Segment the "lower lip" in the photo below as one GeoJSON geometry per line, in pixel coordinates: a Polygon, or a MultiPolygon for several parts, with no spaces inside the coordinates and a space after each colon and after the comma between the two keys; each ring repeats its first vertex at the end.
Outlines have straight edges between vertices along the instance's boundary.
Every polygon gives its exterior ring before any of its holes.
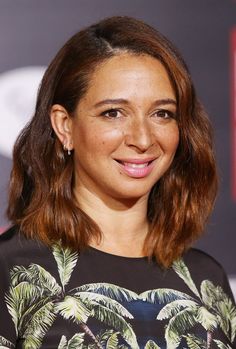
{"type": "Polygon", "coordinates": [[[153,160],[150,164],[142,168],[136,168],[128,166],[118,162],[119,165],[125,173],[129,176],[133,178],[143,178],[149,175],[153,169],[154,165],[154,161],[153,160]]]}

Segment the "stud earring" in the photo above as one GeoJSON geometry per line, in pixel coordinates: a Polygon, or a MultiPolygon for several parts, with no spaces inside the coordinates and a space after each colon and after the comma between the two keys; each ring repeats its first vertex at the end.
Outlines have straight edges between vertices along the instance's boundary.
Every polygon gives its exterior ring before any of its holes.
{"type": "Polygon", "coordinates": [[[64,142],[63,147],[64,151],[67,151],[68,156],[72,155],[71,154],[71,150],[68,148],[67,147],[65,143],[64,142]]]}

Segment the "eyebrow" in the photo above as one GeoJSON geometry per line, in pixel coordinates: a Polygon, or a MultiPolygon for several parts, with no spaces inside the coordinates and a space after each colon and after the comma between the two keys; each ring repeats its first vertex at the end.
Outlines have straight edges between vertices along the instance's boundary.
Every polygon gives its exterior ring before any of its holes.
{"type": "MultiPolygon", "coordinates": [[[[124,104],[128,105],[129,103],[129,101],[125,99],[106,99],[101,101],[100,101],[93,106],[96,108],[104,105],[115,104],[124,104]]],[[[155,106],[166,105],[172,105],[176,106],[177,104],[176,100],[170,98],[167,98],[163,99],[159,99],[155,101],[154,101],[153,105],[155,106]]]]}

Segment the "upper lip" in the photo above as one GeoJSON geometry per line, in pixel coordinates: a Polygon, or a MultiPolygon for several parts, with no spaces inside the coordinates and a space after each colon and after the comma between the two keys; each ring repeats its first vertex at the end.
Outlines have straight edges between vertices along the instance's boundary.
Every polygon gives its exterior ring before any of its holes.
{"type": "Polygon", "coordinates": [[[153,158],[139,159],[135,158],[123,159],[115,159],[116,161],[124,163],[142,164],[151,162],[157,158],[155,158],[151,157],[153,158]]]}

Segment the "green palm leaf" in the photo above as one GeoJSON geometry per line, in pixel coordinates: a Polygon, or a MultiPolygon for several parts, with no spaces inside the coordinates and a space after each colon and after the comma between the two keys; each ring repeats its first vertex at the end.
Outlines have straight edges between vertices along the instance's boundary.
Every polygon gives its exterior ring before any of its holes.
{"type": "Polygon", "coordinates": [[[53,304],[47,299],[41,299],[37,288],[24,282],[23,282],[13,288],[11,288],[9,293],[6,297],[7,305],[10,314],[11,314],[13,321],[15,325],[16,333],[26,338],[25,343],[25,347],[28,343],[30,348],[39,348],[42,340],[45,334],[53,322],[55,317],[53,313],[53,304]],[[30,312],[33,308],[34,312],[30,312]]]}
{"type": "Polygon", "coordinates": [[[61,338],[59,345],[57,349],[78,349],[83,348],[84,337],[84,333],[76,333],[68,342],[67,339],[64,335],[61,338]]]}
{"type": "MultiPolygon", "coordinates": [[[[118,344],[119,339],[118,338],[119,332],[114,332],[113,328],[108,330],[103,331],[105,332],[101,332],[97,335],[96,336],[97,341],[106,349],[116,349],[121,347],[118,344]]],[[[97,349],[96,344],[90,344],[89,347],[89,349],[97,349]]],[[[125,349],[129,349],[125,346],[124,347],[125,349]]],[[[85,348],[87,349],[87,347],[85,348]]]]}
{"type": "Polygon", "coordinates": [[[87,292],[78,292],[74,294],[74,298],[75,297],[79,299],[91,310],[92,310],[93,306],[100,304],[105,306],[114,312],[122,316],[130,318],[133,318],[132,314],[123,306],[120,303],[115,300],[103,295],[95,293],[87,292]]]}
{"type": "Polygon", "coordinates": [[[184,309],[170,319],[165,331],[165,337],[168,349],[177,349],[181,341],[181,337],[191,328],[196,325],[197,322],[195,318],[195,311],[196,310],[187,308],[188,309],[184,309]]]}
{"type": "Polygon", "coordinates": [[[182,292],[176,290],[165,288],[161,289],[157,289],[149,290],[144,292],[139,295],[139,299],[142,299],[143,301],[147,301],[151,303],[167,303],[180,299],[185,300],[183,299],[195,301],[194,300],[191,296],[190,296],[182,292]]]}
{"type": "Polygon", "coordinates": [[[174,316],[179,313],[182,309],[189,308],[194,308],[199,307],[198,303],[194,301],[190,300],[176,300],[170,303],[169,303],[161,309],[157,317],[157,320],[162,320],[170,318],[174,316]]]}
{"type": "Polygon", "coordinates": [[[73,294],[74,294],[85,291],[88,292],[94,292],[121,301],[129,301],[138,299],[138,295],[134,292],[122,287],[113,284],[105,283],[93,283],[91,284],[87,284],[73,289],[68,293],[73,294]]]}
{"type": "Polygon", "coordinates": [[[228,311],[227,312],[229,319],[231,327],[231,342],[233,343],[235,341],[236,333],[236,308],[232,301],[228,296],[225,300],[225,303],[228,311]]]}
{"type": "Polygon", "coordinates": [[[202,298],[205,304],[210,308],[217,314],[218,318],[218,322],[221,328],[227,337],[233,342],[235,338],[236,334],[236,308],[232,301],[220,286],[215,286],[212,282],[208,280],[204,280],[201,285],[202,298]]]}
{"type": "Polygon", "coordinates": [[[81,300],[75,297],[70,296],[66,296],[62,302],[58,302],[55,307],[55,311],[61,315],[61,316],[67,320],[71,320],[77,323],[78,324],[87,322],[88,318],[91,314],[90,310],[85,306],[81,300]]]}
{"type": "Polygon", "coordinates": [[[65,288],[65,287],[68,283],[70,279],[72,273],[76,264],[78,259],[78,255],[76,252],[72,252],[69,248],[64,248],[58,244],[53,246],[53,254],[56,261],[61,282],[63,289],[64,292],[65,288]]]}
{"type": "Polygon", "coordinates": [[[146,344],[144,348],[145,349],[162,349],[154,342],[155,341],[149,340],[146,344]]]}
{"type": "Polygon", "coordinates": [[[47,312],[49,306],[51,310],[52,304],[53,304],[49,298],[42,298],[44,299],[39,299],[28,308],[27,307],[22,316],[19,320],[18,329],[19,327],[19,333],[25,333],[28,326],[34,326],[34,324],[32,320],[37,322],[38,317],[40,322],[40,316],[44,317],[45,316],[50,316],[48,317],[55,316],[54,306],[52,309],[52,314],[47,312]],[[36,316],[36,320],[34,320],[35,315],[36,316]]]}
{"type": "Polygon", "coordinates": [[[24,311],[22,315],[19,320],[18,327],[20,333],[24,333],[26,327],[27,328],[29,326],[29,322],[33,321],[32,320],[32,314],[37,314],[37,312],[41,309],[47,308],[47,304],[52,302],[51,301],[50,298],[40,298],[34,303],[33,303],[28,307],[26,306],[24,311]]]}
{"type": "Polygon", "coordinates": [[[219,340],[213,339],[213,341],[217,344],[218,348],[223,349],[233,349],[231,346],[227,345],[226,345],[222,342],[219,340]]]}
{"type": "Polygon", "coordinates": [[[9,349],[14,348],[14,344],[2,336],[0,336],[0,349],[9,349]]]}
{"type": "Polygon", "coordinates": [[[197,322],[199,322],[204,328],[207,331],[213,332],[217,327],[218,323],[218,320],[216,316],[208,311],[204,306],[200,306],[197,311],[196,318],[197,322]]]}
{"type": "Polygon", "coordinates": [[[214,308],[214,304],[219,301],[222,300],[223,296],[223,291],[221,287],[217,286],[215,286],[212,282],[208,280],[204,280],[201,284],[200,289],[201,289],[202,299],[203,303],[209,307],[212,308],[214,308]]]}
{"type": "Polygon", "coordinates": [[[131,347],[133,349],[139,348],[135,334],[130,324],[126,322],[126,321],[123,317],[109,309],[99,304],[95,305],[91,311],[91,315],[103,323],[104,323],[115,329],[115,330],[120,332],[122,336],[131,347]]]}
{"type": "Polygon", "coordinates": [[[227,295],[222,301],[217,302],[214,307],[217,309],[218,317],[220,325],[221,328],[226,335],[231,341],[232,342],[234,342],[236,333],[236,309],[232,301],[227,295]]]}
{"type": "Polygon", "coordinates": [[[199,292],[196,286],[191,277],[189,270],[182,259],[179,259],[173,263],[172,267],[174,270],[185,283],[196,296],[200,299],[201,299],[200,293],[199,292]]]}
{"type": "Polygon", "coordinates": [[[74,335],[68,342],[67,349],[77,349],[82,348],[84,340],[84,333],[78,333],[74,335]]]}
{"type": "Polygon", "coordinates": [[[13,322],[15,326],[16,334],[18,334],[19,328],[19,323],[22,318],[23,318],[25,311],[33,304],[37,302],[40,296],[40,290],[37,286],[31,285],[27,282],[22,282],[14,287],[10,287],[8,294],[6,294],[5,298],[8,310],[12,318],[13,322]]]}
{"type": "Polygon", "coordinates": [[[189,349],[200,349],[208,347],[206,341],[201,338],[191,334],[187,334],[186,336],[182,336],[185,338],[189,349]]]}
{"type": "Polygon", "coordinates": [[[107,341],[105,348],[108,349],[117,349],[118,345],[118,332],[114,332],[116,333],[111,334],[107,341]]]}
{"type": "Polygon", "coordinates": [[[55,295],[60,295],[62,291],[61,287],[58,285],[54,277],[47,271],[39,265],[35,264],[29,264],[31,265],[27,268],[26,268],[22,266],[15,266],[11,271],[11,281],[13,286],[15,286],[21,282],[27,282],[32,285],[32,284],[39,287],[43,290],[43,293],[50,296],[55,295]]]}
{"type": "Polygon", "coordinates": [[[60,342],[57,349],[67,349],[67,340],[66,336],[62,335],[60,342]]]}
{"type": "Polygon", "coordinates": [[[54,307],[53,302],[49,301],[47,294],[49,297],[60,294],[61,290],[61,286],[58,286],[54,278],[44,269],[38,265],[32,264],[27,268],[20,266],[14,267],[11,272],[11,278],[13,287],[10,288],[9,292],[5,297],[8,309],[15,325],[16,333],[25,337],[25,348],[31,348],[29,349],[39,348],[45,334],[54,321],[55,317],[53,310],[54,307]]]}
{"type": "Polygon", "coordinates": [[[41,347],[42,341],[49,328],[51,327],[56,317],[55,315],[54,306],[53,302],[47,302],[47,303],[40,307],[31,317],[30,321],[25,329],[25,330],[23,334],[23,338],[25,338],[24,344],[24,348],[27,349],[37,349],[41,347]]]}

